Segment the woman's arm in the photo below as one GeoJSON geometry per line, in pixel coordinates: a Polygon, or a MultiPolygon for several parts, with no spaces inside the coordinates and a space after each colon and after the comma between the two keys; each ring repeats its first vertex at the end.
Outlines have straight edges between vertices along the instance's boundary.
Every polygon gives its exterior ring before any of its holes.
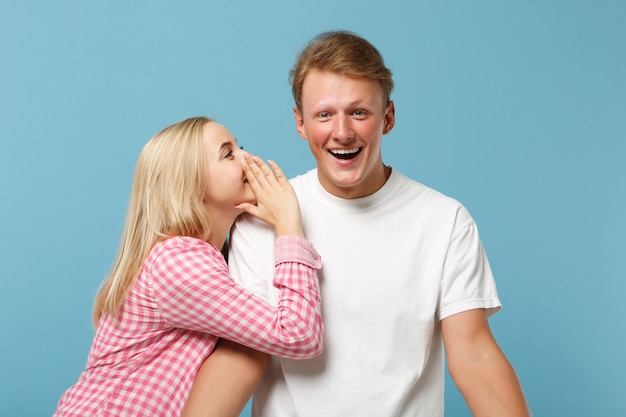
{"type": "Polygon", "coordinates": [[[278,236],[275,242],[275,260],[274,285],[280,290],[277,306],[237,285],[231,277],[223,257],[213,246],[194,238],[180,237],[167,240],[146,268],[146,272],[154,299],[154,307],[158,309],[160,315],[169,326],[203,332],[220,338],[227,339],[269,354],[296,359],[310,358],[319,354],[323,348],[323,329],[319,283],[317,271],[322,261],[311,243],[302,238],[294,236],[278,236]]]}
{"type": "Polygon", "coordinates": [[[266,353],[296,359],[304,359],[319,355],[323,348],[323,326],[321,314],[320,288],[317,270],[321,268],[321,259],[314,246],[303,237],[299,204],[290,183],[277,165],[271,163],[271,169],[259,158],[246,157],[243,170],[257,198],[257,205],[241,204],[241,209],[275,226],[276,236],[274,243],[274,286],[280,290],[277,306],[236,284],[230,275],[224,257],[213,245],[195,238],[181,236],[166,240],[152,251],[145,264],[144,272],[154,303],[149,307],[159,310],[160,316],[169,326],[208,333],[215,337],[227,339],[266,353]]]}
{"type": "Polygon", "coordinates": [[[238,417],[249,399],[267,367],[269,363],[269,355],[237,344],[226,340],[221,340],[214,352],[206,359],[195,378],[191,391],[181,417],[238,417]]]}

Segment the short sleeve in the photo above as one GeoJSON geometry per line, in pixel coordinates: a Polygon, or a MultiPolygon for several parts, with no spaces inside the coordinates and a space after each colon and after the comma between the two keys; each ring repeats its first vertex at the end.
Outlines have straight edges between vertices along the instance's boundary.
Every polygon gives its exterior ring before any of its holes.
{"type": "Polygon", "coordinates": [[[500,310],[501,306],[492,272],[475,223],[466,209],[461,206],[457,211],[449,246],[445,259],[441,287],[439,309],[439,319],[441,320],[451,315],[473,309],[483,308],[487,310],[487,314],[491,315],[500,310]]]}

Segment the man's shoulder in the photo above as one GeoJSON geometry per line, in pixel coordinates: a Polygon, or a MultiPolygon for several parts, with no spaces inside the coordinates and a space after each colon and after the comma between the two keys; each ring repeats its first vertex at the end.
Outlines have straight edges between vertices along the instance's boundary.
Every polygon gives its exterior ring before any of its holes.
{"type": "Polygon", "coordinates": [[[294,188],[300,188],[304,186],[310,185],[311,180],[317,178],[316,174],[317,170],[315,168],[305,172],[297,175],[289,179],[290,182],[294,188]]]}
{"type": "Polygon", "coordinates": [[[396,194],[402,195],[408,198],[421,200],[423,202],[427,202],[431,205],[448,207],[453,208],[458,207],[462,204],[458,200],[434,188],[407,176],[399,172],[395,171],[396,194]]]}

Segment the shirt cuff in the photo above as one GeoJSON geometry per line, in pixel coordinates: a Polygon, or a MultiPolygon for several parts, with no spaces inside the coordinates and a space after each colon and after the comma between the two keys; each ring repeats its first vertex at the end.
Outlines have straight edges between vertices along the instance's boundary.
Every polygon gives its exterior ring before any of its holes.
{"type": "Polygon", "coordinates": [[[275,243],[275,266],[281,263],[290,262],[300,263],[316,269],[321,269],[321,258],[315,249],[312,243],[301,237],[289,235],[276,236],[275,243]]]}

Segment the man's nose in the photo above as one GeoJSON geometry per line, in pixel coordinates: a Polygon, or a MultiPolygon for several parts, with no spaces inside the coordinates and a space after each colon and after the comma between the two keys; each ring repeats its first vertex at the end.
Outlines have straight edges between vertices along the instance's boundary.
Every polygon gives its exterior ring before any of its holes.
{"type": "Polygon", "coordinates": [[[353,138],[352,121],[348,115],[338,115],[335,120],[336,121],[335,130],[335,136],[337,140],[344,141],[353,138]]]}

